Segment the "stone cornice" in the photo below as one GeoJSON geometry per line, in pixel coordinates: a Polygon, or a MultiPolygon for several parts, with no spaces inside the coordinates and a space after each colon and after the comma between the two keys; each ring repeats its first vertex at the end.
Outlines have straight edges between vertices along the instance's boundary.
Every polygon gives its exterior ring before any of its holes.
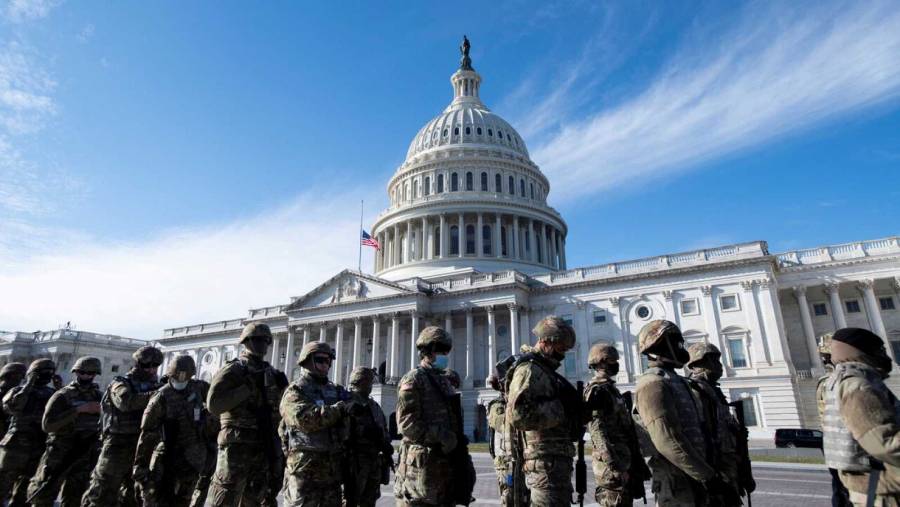
{"type": "MultiPolygon", "coordinates": [[[[461,211],[468,214],[492,212],[479,207],[484,206],[490,206],[511,209],[507,214],[524,216],[533,215],[545,215],[550,217],[562,231],[564,235],[567,234],[567,225],[560,213],[553,208],[544,204],[532,204],[527,200],[496,200],[472,198],[446,198],[442,197],[419,201],[406,206],[386,210],[379,215],[373,223],[371,228],[373,235],[382,232],[384,228],[392,226],[394,216],[410,212],[430,211],[430,213],[410,217],[411,220],[419,219],[423,216],[436,216],[442,213],[453,214],[461,212],[457,210],[442,212],[435,208],[453,208],[461,206],[469,207],[461,211]]],[[[446,194],[460,194],[464,192],[438,194],[442,196],[446,194]]]]}
{"type": "Polygon", "coordinates": [[[895,236],[887,238],[791,251],[776,255],[779,271],[788,273],[805,271],[827,267],[835,267],[848,266],[890,260],[900,259],[900,237],[895,236]]]}

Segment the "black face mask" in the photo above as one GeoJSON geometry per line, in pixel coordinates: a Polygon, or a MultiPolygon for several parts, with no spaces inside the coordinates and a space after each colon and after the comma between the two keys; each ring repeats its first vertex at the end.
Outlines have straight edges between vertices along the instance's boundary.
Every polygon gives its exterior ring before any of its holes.
{"type": "Polygon", "coordinates": [[[604,365],[602,369],[609,377],[615,377],[618,373],[620,371],[620,367],[618,362],[613,363],[609,363],[604,365]]]}
{"type": "Polygon", "coordinates": [[[52,380],[54,372],[51,371],[47,372],[39,372],[36,377],[36,382],[42,385],[50,383],[52,380]]]}
{"type": "Polygon", "coordinates": [[[89,378],[83,379],[79,377],[76,377],[78,384],[85,387],[90,385],[93,384],[94,378],[89,378]]]}
{"type": "Polygon", "coordinates": [[[564,361],[565,357],[565,353],[564,352],[560,352],[553,350],[555,351],[551,352],[550,357],[559,362],[560,362],[564,361]]]}
{"type": "Polygon", "coordinates": [[[259,357],[264,357],[268,349],[269,345],[268,341],[264,338],[260,337],[253,337],[244,344],[245,348],[252,354],[259,357]]]}

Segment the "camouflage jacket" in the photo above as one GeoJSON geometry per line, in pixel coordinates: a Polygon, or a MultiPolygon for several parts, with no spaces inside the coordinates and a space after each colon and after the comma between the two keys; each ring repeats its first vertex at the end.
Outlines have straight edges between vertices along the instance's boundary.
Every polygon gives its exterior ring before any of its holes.
{"type": "Polygon", "coordinates": [[[55,391],[50,385],[36,386],[26,383],[10,390],[3,398],[2,402],[4,411],[10,415],[10,423],[6,437],[10,437],[16,433],[39,438],[43,438],[45,434],[43,430],[41,422],[46,405],[55,391]]]}
{"type": "Polygon", "coordinates": [[[632,442],[635,437],[634,424],[624,398],[615,385],[615,381],[599,371],[591,380],[584,392],[585,407],[592,413],[589,428],[593,450],[593,468],[596,477],[611,475],[613,478],[621,480],[631,467],[633,458],[641,460],[640,456],[632,457],[630,449],[637,448],[637,442],[632,442]]]}
{"type": "Polygon", "coordinates": [[[728,462],[737,461],[737,442],[742,429],[738,422],[731,412],[724,394],[716,383],[709,382],[704,375],[692,373],[690,378],[693,381],[691,385],[700,393],[706,414],[707,428],[714,433],[714,447],[713,452],[718,452],[720,461],[728,462]]]}
{"type": "Polygon", "coordinates": [[[673,472],[677,470],[696,481],[704,482],[711,479],[716,475],[716,471],[707,461],[706,446],[701,424],[702,408],[699,401],[689,386],[688,381],[668,367],[653,366],[638,378],[635,394],[635,401],[641,424],[651,439],[655,452],[651,459],[651,465],[655,470],[662,466],[673,472]]]}
{"type": "Polygon", "coordinates": [[[298,379],[287,387],[280,404],[280,412],[288,439],[288,459],[289,463],[303,453],[333,454],[337,455],[342,453],[349,434],[349,422],[339,406],[334,406],[337,402],[348,398],[347,392],[340,386],[334,384],[326,378],[313,375],[307,370],[303,369],[298,379]]]}
{"type": "Polygon", "coordinates": [[[453,388],[444,374],[444,370],[424,364],[406,373],[399,382],[398,396],[396,412],[398,431],[403,437],[403,443],[416,444],[427,447],[440,448],[442,442],[449,440],[456,441],[456,429],[462,423],[456,419],[448,399],[455,395],[453,388]]]}
{"type": "Polygon", "coordinates": [[[101,404],[103,427],[104,433],[131,435],[137,436],[140,432],[141,417],[151,397],[159,386],[158,382],[140,381],[134,378],[134,369],[124,376],[115,377],[108,387],[101,404]]]}
{"type": "Polygon", "coordinates": [[[363,396],[353,391],[352,399],[355,403],[351,416],[349,445],[352,451],[358,455],[376,455],[383,451],[393,452],[391,447],[390,440],[386,419],[380,405],[372,398],[363,396]]]}
{"type": "Polygon", "coordinates": [[[215,437],[210,430],[216,426],[214,418],[208,411],[205,404],[210,385],[204,381],[191,379],[185,389],[178,391],[168,383],[153,394],[143,414],[140,436],[135,457],[135,465],[148,468],[154,453],[169,459],[182,459],[198,472],[205,470],[208,442],[215,437]]]}
{"type": "Polygon", "coordinates": [[[490,443],[490,449],[494,458],[502,460],[507,458],[510,453],[507,447],[507,429],[505,411],[506,413],[506,402],[503,395],[489,402],[487,409],[487,419],[488,425],[492,432],[492,439],[490,443]]]}
{"type": "MultiPolygon", "coordinates": [[[[2,404],[0,404],[0,439],[5,434],[8,428],[10,420],[10,416],[2,408],[2,404]]],[[[18,384],[13,384],[5,382],[0,383],[0,400],[13,388],[18,384]]]]}
{"type": "Polygon", "coordinates": [[[834,370],[834,366],[829,364],[825,366],[825,374],[818,379],[816,389],[816,398],[820,427],[823,426],[825,407],[825,385],[834,370]]]}
{"type": "Polygon", "coordinates": [[[91,384],[87,386],[81,386],[76,380],[53,394],[48,402],[43,415],[42,424],[44,431],[51,435],[51,438],[65,435],[76,434],[80,437],[98,433],[98,424],[101,414],[77,413],[76,408],[84,404],[101,401],[102,394],[97,384],[91,384]]]}
{"type": "Polygon", "coordinates": [[[575,457],[575,447],[573,443],[573,426],[575,423],[571,406],[568,412],[565,401],[574,395],[580,399],[575,400],[569,399],[568,404],[581,403],[580,397],[573,386],[555,372],[561,363],[538,352],[533,352],[522,357],[507,373],[508,397],[506,415],[506,419],[512,431],[524,431],[524,459],[538,459],[552,456],[575,457]]]}
{"type": "Polygon", "coordinates": [[[287,384],[287,379],[284,373],[271,367],[266,361],[257,358],[244,351],[239,358],[229,361],[226,366],[217,372],[211,383],[207,403],[210,412],[219,417],[222,429],[219,434],[219,444],[236,442],[251,443],[259,441],[259,421],[269,419],[273,426],[264,430],[267,434],[276,435],[280,417],[279,404],[287,384]],[[269,414],[260,414],[264,407],[268,407],[269,414]]]}

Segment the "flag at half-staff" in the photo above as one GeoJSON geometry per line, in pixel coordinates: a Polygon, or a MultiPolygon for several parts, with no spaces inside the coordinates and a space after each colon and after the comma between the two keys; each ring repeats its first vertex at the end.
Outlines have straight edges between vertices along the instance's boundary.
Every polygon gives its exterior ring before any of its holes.
{"type": "Polygon", "coordinates": [[[361,245],[365,246],[369,246],[375,248],[376,250],[380,250],[381,246],[379,242],[368,233],[364,230],[361,230],[361,245]]]}

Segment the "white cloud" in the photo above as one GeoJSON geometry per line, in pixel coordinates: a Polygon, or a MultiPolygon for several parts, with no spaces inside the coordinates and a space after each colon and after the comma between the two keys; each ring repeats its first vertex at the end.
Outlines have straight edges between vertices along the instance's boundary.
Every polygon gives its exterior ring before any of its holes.
{"type": "MultiPolygon", "coordinates": [[[[700,36],[689,39],[645,90],[613,107],[581,118],[569,118],[558,132],[537,141],[531,154],[554,184],[554,196],[564,198],[590,195],[615,187],[646,184],[655,177],[689,169],[698,163],[751,147],[804,128],[810,128],[836,116],[897,97],[900,86],[900,11],[894,1],[856,3],[786,11],[788,4],[778,4],[777,9],[763,9],[754,3],[745,20],[721,37],[700,36]]],[[[581,71],[590,79],[591,66],[581,71]]],[[[551,104],[561,99],[552,96],[548,99],[551,104]]]]}
{"type": "MultiPolygon", "coordinates": [[[[358,215],[347,211],[346,203],[359,201],[351,195],[340,195],[322,189],[299,196],[293,204],[254,217],[218,226],[171,230],[155,238],[136,243],[95,242],[73,236],[58,238],[56,245],[44,244],[41,253],[29,256],[0,251],[0,329],[42,330],[70,320],[82,329],[153,339],[160,337],[162,329],[187,324],[242,317],[250,307],[285,304],[291,296],[301,295],[344,268],[357,266],[358,215]]],[[[364,266],[371,266],[371,249],[364,250],[364,266]]]]}
{"type": "Polygon", "coordinates": [[[62,3],[62,0],[9,0],[4,12],[5,17],[9,20],[16,23],[46,17],[52,9],[62,3]]]}

